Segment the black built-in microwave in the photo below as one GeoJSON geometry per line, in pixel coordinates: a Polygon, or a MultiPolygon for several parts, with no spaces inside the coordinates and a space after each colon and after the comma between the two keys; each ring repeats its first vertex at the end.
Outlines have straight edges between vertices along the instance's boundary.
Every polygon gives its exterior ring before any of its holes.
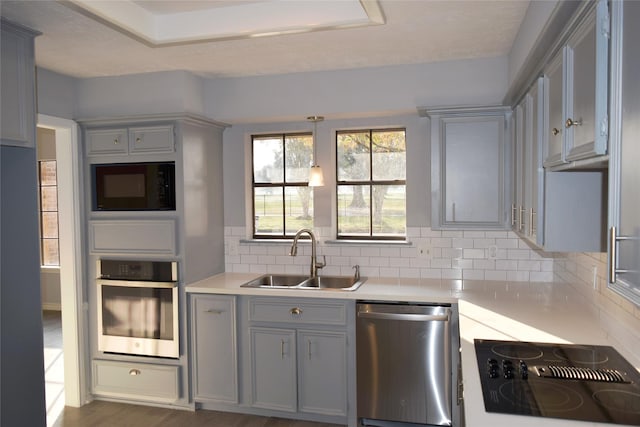
{"type": "Polygon", "coordinates": [[[139,211],[162,210],[175,210],[176,206],[175,181],[175,162],[147,162],[140,163],[96,164],[92,165],[92,183],[93,211],[139,211]]]}

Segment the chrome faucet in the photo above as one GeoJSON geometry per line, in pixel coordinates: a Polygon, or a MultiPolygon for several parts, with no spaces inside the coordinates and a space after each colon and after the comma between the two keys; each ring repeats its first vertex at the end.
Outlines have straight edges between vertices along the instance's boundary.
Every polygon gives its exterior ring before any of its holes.
{"type": "Polygon", "coordinates": [[[326,257],[323,256],[323,262],[317,261],[316,254],[316,247],[317,243],[316,238],[313,232],[309,229],[300,229],[295,235],[293,241],[290,251],[289,256],[297,256],[297,243],[300,235],[304,233],[308,234],[311,240],[312,249],[311,258],[310,274],[312,278],[317,278],[317,271],[322,268],[326,265],[326,257]]]}

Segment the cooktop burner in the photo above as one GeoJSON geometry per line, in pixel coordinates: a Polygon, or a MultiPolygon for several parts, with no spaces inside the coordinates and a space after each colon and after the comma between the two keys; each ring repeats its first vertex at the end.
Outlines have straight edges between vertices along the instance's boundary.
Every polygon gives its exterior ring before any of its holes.
{"type": "Polygon", "coordinates": [[[486,412],[493,412],[619,424],[640,425],[640,373],[610,346],[575,345],[485,340],[475,339],[475,347],[486,412]]]}

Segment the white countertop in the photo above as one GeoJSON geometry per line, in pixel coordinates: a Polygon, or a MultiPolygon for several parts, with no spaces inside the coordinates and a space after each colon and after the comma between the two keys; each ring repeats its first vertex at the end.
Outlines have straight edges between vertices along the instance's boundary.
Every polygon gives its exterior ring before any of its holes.
{"type": "Polygon", "coordinates": [[[548,427],[611,427],[611,424],[489,413],[485,412],[474,346],[474,338],[522,341],[612,345],[589,310],[585,309],[572,287],[566,284],[444,280],[370,278],[355,292],[316,290],[243,288],[239,286],[260,274],[223,273],[186,286],[186,291],[190,293],[202,293],[343,299],[356,300],[378,300],[447,303],[459,302],[461,344],[466,426],[471,427],[548,427]]]}

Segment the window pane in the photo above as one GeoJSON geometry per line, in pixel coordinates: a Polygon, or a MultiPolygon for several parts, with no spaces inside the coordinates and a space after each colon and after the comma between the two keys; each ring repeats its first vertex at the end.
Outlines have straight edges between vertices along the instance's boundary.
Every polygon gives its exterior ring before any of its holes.
{"type": "Polygon", "coordinates": [[[40,161],[40,177],[41,185],[44,186],[57,185],[56,166],[56,160],[50,161],[40,161]]]}
{"type": "Polygon", "coordinates": [[[406,180],[406,155],[405,130],[395,130],[393,131],[385,131],[373,132],[372,136],[373,154],[373,180],[406,180]]]}
{"type": "Polygon", "coordinates": [[[55,266],[59,265],[59,254],[58,239],[42,239],[42,264],[46,266],[55,266]]]}
{"type": "Polygon", "coordinates": [[[370,224],[370,187],[365,185],[361,186],[352,186],[340,185],[338,188],[338,235],[365,236],[369,236],[371,231],[370,224]]]}
{"type": "Polygon", "coordinates": [[[284,230],[283,201],[283,187],[270,187],[268,188],[254,188],[254,194],[255,234],[272,235],[282,235],[284,230]]]}
{"type": "Polygon", "coordinates": [[[311,135],[293,135],[285,137],[285,173],[286,181],[291,183],[308,182],[309,173],[309,169],[312,163],[312,147],[313,141],[311,135]]]}
{"type": "Polygon", "coordinates": [[[51,187],[41,187],[41,210],[44,211],[54,212],[57,211],[57,186],[51,187]]]}
{"type": "Polygon", "coordinates": [[[57,212],[42,212],[42,238],[58,238],[58,217],[57,212]]]}
{"type": "Polygon", "coordinates": [[[283,142],[281,137],[253,137],[253,166],[254,182],[259,183],[276,183],[283,182],[284,177],[283,172],[283,142]]]}
{"type": "Polygon", "coordinates": [[[369,155],[370,149],[370,142],[369,131],[365,132],[341,132],[337,134],[337,176],[339,181],[361,181],[370,179],[370,159],[369,155]]]}
{"type": "Polygon", "coordinates": [[[394,186],[374,185],[372,189],[373,199],[373,234],[376,236],[404,236],[406,233],[406,188],[404,185],[394,186]]]}
{"type": "Polygon", "coordinates": [[[285,187],[285,224],[286,234],[291,235],[295,234],[301,228],[313,228],[313,220],[312,216],[313,210],[313,192],[311,187],[305,186],[299,186],[295,187],[285,187]]]}

